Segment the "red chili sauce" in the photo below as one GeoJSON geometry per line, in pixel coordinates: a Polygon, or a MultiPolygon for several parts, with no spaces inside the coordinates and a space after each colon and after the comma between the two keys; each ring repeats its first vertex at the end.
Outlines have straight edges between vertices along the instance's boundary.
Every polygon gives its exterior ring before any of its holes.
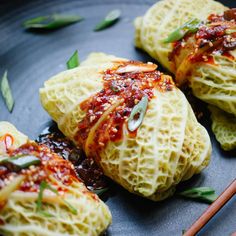
{"type": "MultiPolygon", "coordinates": [[[[81,181],[77,177],[75,173],[73,165],[70,162],[63,159],[56,154],[51,152],[49,148],[44,145],[39,145],[34,142],[29,142],[16,149],[9,149],[7,152],[10,158],[15,156],[24,155],[33,155],[40,159],[41,163],[38,165],[33,165],[26,169],[23,169],[18,172],[11,171],[7,168],[3,166],[0,166],[0,189],[3,187],[13,178],[22,174],[25,178],[22,183],[19,187],[19,190],[29,192],[39,192],[40,183],[43,181],[50,182],[49,176],[53,176],[54,178],[58,180],[62,183],[66,185],[70,185],[74,181],[81,181]]],[[[58,186],[57,191],[66,191],[58,186]]]]}
{"type": "Polygon", "coordinates": [[[102,189],[108,187],[107,180],[102,171],[97,165],[92,158],[87,158],[83,150],[77,147],[67,138],[60,132],[56,126],[52,126],[44,130],[37,140],[38,143],[43,144],[49,147],[49,149],[65,159],[71,162],[74,166],[75,171],[78,177],[83,181],[87,188],[91,190],[95,190],[102,189]]]}
{"type": "Polygon", "coordinates": [[[208,17],[207,21],[201,24],[198,30],[195,34],[189,33],[182,39],[173,43],[173,50],[169,56],[171,62],[175,56],[178,56],[182,48],[187,47],[188,43],[188,39],[194,35],[195,39],[194,52],[190,53],[189,60],[190,62],[195,63],[201,62],[214,64],[214,60],[212,55],[217,54],[224,55],[234,61],[234,57],[228,51],[236,49],[236,9],[231,9],[226,11],[221,15],[212,14],[208,17]]]}
{"type": "MultiPolygon", "coordinates": [[[[154,96],[154,88],[156,88],[163,92],[172,90],[174,85],[171,77],[162,75],[159,71],[156,71],[156,65],[152,64],[145,64],[140,62],[130,61],[125,62],[118,62],[116,67],[106,70],[103,74],[103,89],[83,102],[80,106],[82,110],[86,112],[86,116],[84,118],[78,125],[78,131],[75,138],[78,142],[79,146],[85,147],[85,144],[91,130],[108,109],[112,109],[111,110],[103,122],[97,127],[93,137],[93,141],[88,147],[93,158],[99,155],[100,151],[104,149],[108,141],[116,142],[122,139],[124,123],[127,126],[127,121],[133,108],[144,96],[148,96],[149,102],[154,96]],[[133,66],[141,69],[128,70],[133,66]],[[153,67],[149,71],[144,69],[147,67],[153,67]]],[[[133,132],[128,131],[130,136],[135,136],[137,130],[133,132]]]]}

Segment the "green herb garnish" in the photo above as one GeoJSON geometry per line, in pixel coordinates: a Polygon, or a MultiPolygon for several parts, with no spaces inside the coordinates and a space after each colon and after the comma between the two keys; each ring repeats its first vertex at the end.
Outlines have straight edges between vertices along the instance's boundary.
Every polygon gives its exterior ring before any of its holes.
{"type": "Polygon", "coordinates": [[[191,188],[187,190],[180,192],[179,195],[189,198],[191,198],[202,201],[209,203],[210,203],[214,202],[217,198],[218,197],[216,193],[215,195],[215,190],[210,187],[197,187],[195,188],[191,188]]]}
{"type": "Polygon", "coordinates": [[[39,192],[36,204],[37,204],[36,211],[46,217],[53,217],[53,215],[47,212],[42,210],[42,204],[43,194],[44,190],[48,187],[48,184],[44,181],[43,180],[40,184],[39,192]]]}
{"type": "Polygon", "coordinates": [[[1,92],[4,99],[6,105],[10,113],[11,112],[12,112],[14,105],[14,101],[11,90],[7,76],[7,71],[5,71],[1,81],[0,88],[1,86],[1,92]]]}
{"type": "Polygon", "coordinates": [[[75,15],[56,14],[55,14],[51,14],[53,15],[41,16],[27,20],[23,23],[24,28],[29,29],[43,29],[52,30],[67,26],[68,25],[81,21],[83,19],[81,16],[75,15]]]}
{"type": "MultiPolygon", "coordinates": [[[[47,217],[51,217],[54,216],[49,213],[42,210],[42,205],[43,193],[45,189],[47,189],[51,191],[57,195],[58,196],[60,196],[57,190],[51,186],[45,181],[42,181],[40,185],[40,188],[37,201],[37,212],[38,212],[43,215],[47,217]]],[[[77,211],[69,202],[62,198],[62,201],[65,203],[72,213],[76,215],[77,213],[77,211]]]]}
{"type": "Polygon", "coordinates": [[[78,50],[76,50],[67,62],[67,69],[72,69],[79,66],[79,63],[78,50]]]}
{"type": "Polygon", "coordinates": [[[104,29],[116,23],[119,19],[121,15],[121,11],[117,9],[115,10],[114,10],[109,13],[108,14],[100,23],[98,23],[94,29],[94,31],[99,31],[104,29]]]}
{"type": "Polygon", "coordinates": [[[103,188],[99,189],[95,189],[93,190],[92,191],[99,196],[101,196],[103,193],[108,191],[110,189],[108,188],[103,188]]]}
{"type": "Polygon", "coordinates": [[[5,160],[0,161],[0,165],[4,166],[11,171],[18,172],[23,169],[25,169],[32,165],[39,165],[41,163],[40,159],[35,156],[31,155],[22,155],[24,156],[19,156],[3,159],[5,160]]]}
{"type": "Polygon", "coordinates": [[[148,97],[145,95],[140,101],[139,103],[134,106],[131,112],[130,116],[128,120],[128,127],[129,131],[133,132],[134,131],[140,126],[144,118],[145,113],[147,109],[148,101],[148,97]]]}
{"type": "Polygon", "coordinates": [[[116,81],[112,81],[111,86],[110,84],[110,89],[114,92],[119,92],[120,91],[120,87],[114,82],[116,81]]]}
{"type": "Polygon", "coordinates": [[[177,41],[183,38],[186,34],[190,33],[194,33],[197,32],[201,23],[201,21],[195,18],[187,22],[171,33],[169,35],[166,39],[163,40],[164,43],[169,43],[177,41]]]}

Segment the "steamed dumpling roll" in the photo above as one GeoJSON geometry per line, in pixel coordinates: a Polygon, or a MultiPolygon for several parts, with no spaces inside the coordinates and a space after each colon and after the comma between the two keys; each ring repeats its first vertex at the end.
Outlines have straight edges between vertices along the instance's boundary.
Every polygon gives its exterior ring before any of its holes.
{"type": "Polygon", "coordinates": [[[202,22],[196,20],[190,27],[194,28],[195,33],[188,33],[181,39],[174,42],[173,50],[169,56],[169,58],[172,63],[175,72],[177,84],[181,84],[187,82],[192,89],[195,96],[206,102],[216,106],[229,113],[236,115],[236,51],[236,9],[232,9],[224,12],[224,14],[218,15],[214,14],[210,15],[206,21],[202,22]]]}
{"type": "Polygon", "coordinates": [[[46,146],[37,144],[31,141],[23,134],[16,130],[14,126],[7,122],[0,122],[0,234],[4,236],[22,235],[29,236],[33,235],[42,236],[77,235],[100,235],[108,226],[111,222],[111,215],[106,205],[94,194],[88,191],[84,185],[77,177],[71,163],[63,159],[56,154],[51,152],[46,146]]]}
{"type": "Polygon", "coordinates": [[[213,13],[217,14],[224,13],[222,12],[228,8],[216,1],[212,0],[199,0],[195,1],[189,0],[160,0],[150,8],[148,10],[142,17],[137,17],[134,22],[135,28],[135,45],[145,51],[159,62],[166,68],[170,71],[174,73],[174,70],[168,58],[169,53],[174,49],[172,44],[165,43],[164,41],[169,35],[171,33],[190,20],[195,18],[201,20],[205,20],[209,15],[213,13]]]}
{"type": "Polygon", "coordinates": [[[189,104],[184,95],[174,84],[170,76],[163,75],[156,70],[156,64],[131,61],[100,53],[93,53],[77,68],[60,73],[46,82],[40,92],[41,101],[44,108],[58,124],[59,129],[77,145],[83,148],[88,157],[94,159],[102,169],[106,175],[131,192],[155,200],[161,200],[173,194],[175,187],[180,181],[191,178],[194,174],[198,173],[208,165],[211,151],[210,139],[206,131],[197,121],[189,104]]]}
{"type": "MultiPolygon", "coordinates": [[[[136,34],[135,41],[136,46],[141,48],[148,52],[151,56],[158,60],[162,65],[175,74],[177,86],[188,84],[192,89],[195,96],[208,103],[225,111],[221,114],[226,117],[222,120],[233,120],[227,117],[236,116],[236,91],[235,87],[236,79],[236,32],[235,9],[229,9],[221,4],[211,0],[202,0],[198,1],[182,0],[175,1],[171,0],[163,0],[151,7],[143,17],[139,17],[135,21],[136,34]]],[[[221,126],[213,124],[218,123],[215,119],[215,115],[212,113],[213,127],[212,128],[223,149],[227,150],[234,148],[233,142],[226,148],[224,140],[230,140],[232,136],[232,131],[227,128],[228,124],[221,126]]],[[[230,126],[234,126],[233,122],[230,126]]],[[[236,135],[235,131],[233,135],[236,135]]]]}
{"type": "Polygon", "coordinates": [[[236,149],[236,118],[233,114],[227,113],[214,106],[209,106],[210,112],[211,110],[212,124],[212,129],[216,137],[216,138],[221,145],[224,150],[229,151],[235,149],[236,149]]]}

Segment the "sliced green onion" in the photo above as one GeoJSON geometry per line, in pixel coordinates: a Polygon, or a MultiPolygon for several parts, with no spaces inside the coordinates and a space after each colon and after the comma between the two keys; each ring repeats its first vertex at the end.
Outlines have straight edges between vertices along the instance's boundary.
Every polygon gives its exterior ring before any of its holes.
{"type": "Polygon", "coordinates": [[[131,112],[130,116],[128,120],[128,127],[129,131],[133,132],[134,131],[140,126],[144,118],[145,113],[147,109],[148,102],[148,98],[149,97],[145,96],[140,100],[140,102],[134,106],[131,112]]]}
{"type": "Polygon", "coordinates": [[[198,19],[194,18],[187,22],[171,33],[169,35],[166,39],[163,40],[164,43],[169,43],[177,41],[181,39],[188,33],[193,33],[197,32],[201,23],[202,22],[198,19]]]}
{"type": "Polygon", "coordinates": [[[210,187],[199,187],[195,188],[191,188],[187,190],[180,192],[179,195],[189,198],[192,198],[197,200],[204,201],[210,203],[214,202],[216,200],[218,196],[215,194],[215,190],[210,187]]]}
{"type": "MultiPolygon", "coordinates": [[[[69,209],[70,209],[72,213],[76,215],[77,214],[77,210],[67,201],[64,199],[61,200],[66,204],[64,205],[67,205],[69,209]]],[[[57,190],[48,184],[47,185],[47,189],[51,190],[53,192],[57,195],[59,196],[59,194],[57,190]]]]}
{"type": "Polygon", "coordinates": [[[108,188],[102,188],[100,189],[94,189],[93,192],[99,196],[101,196],[103,193],[108,191],[110,189],[108,188]]]}
{"type": "Polygon", "coordinates": [[[68,25],[69,25],[80,21],[84,19],[81,16],[75,15],[56,14],[51,14],[53,15],[41,16],[27,20],[23,23],[24,28],[29,29],[43,29],[52,30],[67,26],[68,25]]]}
{"type": "Polygon", "coordinates": [[[117,9],[115,10],[114,10],[109,13],[108,14],[104,19],[95,26],[94,31],[99,31],[104,29],[116,23],[119,19],[121,15],[121,11],[117,9]]]}
{"type": "MultiPolygon", "coordinates": [[[[60,196],[57,190],[51,186],[45,181],[42,181],[40,185],[40,189],[37,201],[37,210],[41,215],[43,212],[43,215],[51,217],[52,216],[51,214],[46,212],[42,210],[42,204],[43,192],[46,188],[47,189],[53,192],[54,193],[58,196],[60,196]]],[[[62,198],[62,201],[65,203],[72,213],[73,214],[78,214],[77,210],[72,206],[69,202],[62,198]]]]}
{"type": "Polygon", "coordinates": [[[65,203],[72,213],[72,214],[77,215],[78,213],[76,208],[72,206],[69,202],[64,199],[63,200],[64,204],[65,203]]]}
{"type": "Polygon", "coordinates": [[[38,197],[36,203],[37,204],[36,211],[42,215],[46,217],[53,217],[53,215],[47,212],[42,210],[42,206],[43,194],[44,191],[47,187],[48,186],[46,182],[44,181],[43,180],[40,184],[39,192],[38,197]]]}
{"type": "Polygon", "coordinates": [[[14,105],[14,101],[11,90],[7,76],[7,71],[5,71],[1,81],[1,86],[0,84],[1,90],[1,92],[4,99],[6,105],[10,113],[11,112],[12,112],[14,105]]]}
{"type": "Polygon", "coordinates": [[[120,87],[114,82],[116,81],[112,81],[111,86],[110,84],[110,89],[114,92],[119,92],[120,91],[120,87]]]}
{"type": "Polygon", "coordinates": [[[4,166],[11,171],[18,172],[23,169],[25,169],[32,165],[37,165],[41,164],[41,160],[35,156],[31,155],[22,155],[24,156],[20,156],[8,158],[1,161],[0,160],[0,165],[4,166]]]}
{"type": "Polygon", "coordinates": [[[67,62],[67,69],[72,69],[79,66],[79,63],[78,50],[76,50],[67,62]]]}

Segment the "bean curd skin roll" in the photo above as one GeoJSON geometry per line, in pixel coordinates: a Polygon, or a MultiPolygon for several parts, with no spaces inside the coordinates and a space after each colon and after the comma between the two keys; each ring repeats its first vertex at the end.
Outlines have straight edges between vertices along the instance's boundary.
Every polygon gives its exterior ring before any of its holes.
{"type": "Polygon", "coordinates": [[[230,150],[236,146],[236,141],[230,137],[236,136],[228,127],[233,126],[233,122],[229,125],[226,121],[232,121],[232,115],[236,117],[236,49],[236,9],[229,9],[221,4],[211,0],[202,0],[198,1],[182,0],[175,1],[169,0],[164,0],[157,3],[147,11],[143,17],[137,18],[135,22],[136,34],[135,44],[147,52],[175,75],[177,86],[181,87],[183,84],[187,84],[191,89],[195,96],[212,106],[211,111],[215,111],[214,107],[222,109],[222,118],[219,126],[214,114],[212,114],[212,129],[223,149],[230,150]]]}
{"type": "Polygon", "coordinates": [[[236,58],[236,9],[234,10],[228,10],[219,15],[215,14],[211,14],[205,22],[198,22],[192,27],[196,27],[196,32],[187,34],[181,39],[173,43],[173,50],[169,55],[169,59],[172,63],[176,77],[176,82],[180,85],[187,82],[192,89],[195,96],[208,103],[214,105],[227,112],[236,115],[236,58]],[[230,12],[234,12],[235,14],[234,18],[230,18],[230,12]]]}
{"type": "Polygon", "coordinates": [[[93,53],[77,68],[62,72],[48,80],[40,90],[41,103],[45,109],[57,123],[60,130],[78,146],[84,150],[88,158],[93,158],[102,169],[105,174],[131,192],[155,201],[162,200],[170,196],[174,193],[176,185],[181,181],[191,178],[194,174],[198,173],[208,165],[211,152],[211,144],[207,131],[198,123],[192,110],[185,96],[174,84],[171,77],[163,74],[156,70],[157,66],[152,63],[143,63],[100,53],[93,53]]]}
{"type": "Polygon", "coordinates": [[[7,122],[0,122],[0,235],[7,236],[56,236],[73,235],[96,236],[104,232],[111,222],[111,215],[107,206],[93,193],[87,190],[86,186],[77,178],[72,164],[51,151],[44,145],[40,145],[31,141],[23,134],[18,131],[14,126],[7,122]]]}
{"type": "Polygon", "coordinates": [[[144,15],[136,18],[134,23],[135,29],[135,46],[142,49],[159,62],[167,69],[173,73],[175,72],[168,57],[170,52],[173,50],[173,45],[169,43],[164,42],[168,35],[190,20],[195,18],[201,20],[205,20],[211,13],[220,14],[228,8],[216,1],[210,0],[200,0],[196,1],[188,0],[160,0],[150,8],[148,10],[144,15]]]}

